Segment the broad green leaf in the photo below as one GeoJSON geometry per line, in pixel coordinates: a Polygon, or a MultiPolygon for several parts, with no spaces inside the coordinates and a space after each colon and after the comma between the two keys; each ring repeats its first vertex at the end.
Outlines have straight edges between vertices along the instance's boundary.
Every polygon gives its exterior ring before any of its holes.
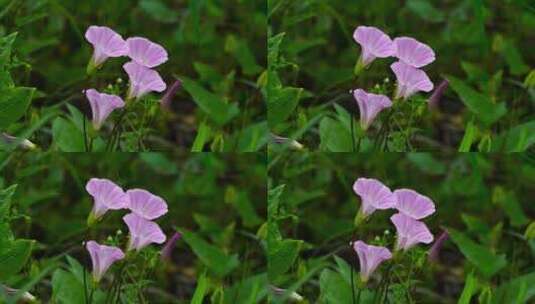
{"type": "Polygon", "coordinates": [[[340,304],[352,304],[352,293],[351,286],[344,280],[340,274],[333,271],[329,269],[324,269],[321,274],[319,282],[320,286],[321,296],[321,303],[340,304]]]}
{"type": "Polygon", "coordinates": [[[521,75],[526,74],[530,70],[528,65],[525,63],[521,53],[516,47],[512,41],[508,39],[504,43],[503,50],[502,48],[502,53],[510,69],[511,74],[516,75],[521,75]]]}
{"type": "Polygon", "coordinates": [[[268,38],[268,67],[271,69],[275,69],[278,62],[280,46],[285,35],[285,33],[280,33],[276,35],[268,38]]]}
{"type": "Polygon", "coordinates": [[[12,197],[16,190],[17,186],[17,184],[15,184],[8,187],[9,188],[1,189],[0,192],[0,220],[5,219],[9,214],[9,209],[10,211],[12,197]]]}
{"type": "Polygon", "coordinates": [[[422,153],[409,153],[407,156],[408,160],[413,164],[420,170],[425,173],[435,175],[443,175],[446,171],[446,166],[438,159],[437,159],[430,153],[420,152],[422,153]]]}
{"type": "Polygon", "coordinates": [[[179,16],[178,11],[170,8],[164,3],[160,0],[142,0],[138,3],[142,11],[143,11],[153,19],[156,21],[164,23],[173,23],[179,20],[179,16]]]}
{"type": "Polygon", "coordinates": [[[209,285],[209,283],[205,273],[203,273],[197,280],[197,284],[193,297],[191,301],[191,304],[201,304],[203,303],[203,299],[205,295],[209,285]]]}
{"type": "Polygon", "coordinates": [[[0,248],[0,280],[7,280],[11,276],[19,273],[26,264],[29,258],[34,244],[33,240],[18,239],[9,243],[7,247],[0,248]]]}
{"type": "Polygon", "coordinates": [[[409,9],[417,15],[424,20],[432,22],[442,22],[444,19],[444,14],[442,11],[437,9],[432,5],[430,1],[424,0],[409,0],[406,5],[409,9]]]}
{"type": "Polygon", "coordinates": [[[347,152],[352,150],[352,146],[351,135],[349,131],[338,121],[328,117],[324,117],[321,121],[319,126],[321,146],[321,150],[325,151],[336,152],[347,152]]]}
{"type": "Polygon", "coordinates": [[[246,191],[240,191],[235,189],[234,187],[230,186],[227,190],[225,194],[225,202],[231,204],[236,210],[242,219],[244,226],[249,227],[260,225],[262,222],[261,218],[257,215],[256,211],[246,191]]]}
{"type": "Polygon", "coordinates": [[[255,75],[261,72],[264,69],[259,65],[257,64],[256,59],[253,54],[248,45],[246,40],[237,38],[233,35],[229,35],[226,40],[225,45],[225,51],[233,55],[238,62],[242,69],[245,75],[255,75]]]}
{"type": "Polygon", "coordinates": [[[62,303],[66,304],[77,303],[85,303],[84,286],[73,274],[62,269],[57,269],[52,276],[52,296],[56,303],[62,303]]]}
{"type": "Polygon", "coordinates": [[[447,77],[452,88],[460,97],[463,102],[471,112],[475,114],[476,118],[489,126],[499,120],[507,111],[505,103],[493,104],[490,97],[484,95],[476,91],[467,85],[462,81],[452,76],[447,77]]]}
{"type": "Polygon", "coordinates": [[[291,116],[298,104],[302,96],[303,92],[303,88],[287,87],[283,87],[281,88],[277,88],[270,90],[267,103],[268,105],[268,123],[270,128],[274,127],[278,124],[283,122],[291,116]]]}
{"type": "Polygon", "coordinates": [[[0,89],[0,129],[5,129],[15,122],[19,120],[26,112],[30,104],[34,94],[35,90],[34,88],[19,87],[15,88],[8,88],[0,89]]]}
{"type": "Polygon", "coordinates": [[[478,268],[485,277],[490,278],[500,270],[507,265],[507,262],[504,255],[496,255],[490,251],[491,250],[475,242],[459,231],[449,228],[448,232],[454,243],[458,246],[460,250],[467,259],[478,268]]]}
{"type": "Polygon", "coordinates": [[[470,301],[473,295],[476,293],[477,289],[477,280],[473,272],[471,272],[468,276],[465,281],[465,285],[462,293],[459,299],[458,304],[470,304],[470,301]]]}
{"type": "Polygon", "coordinates": [[[220,97],[210,92],[193,80],[186,77],[180,77],[180,78],[185,89],[190,93],[194,100],[200,108],[203,111],[215,122],[220,125],[226,124],[240,112],[238,107],[234,104],[228,104],[220,97]]]}
{"type": "Polygon", "coordinates": [[[6,67],[6,65],[10,64],[11,62],[11,55],[13,42],[14,42],[17,36],[17,32],[15,32],[11,34],[3,37],[0,37],[0,70],[6,67]]]}
{"type": "Polygon", "coordinates": [[[528,226],[525,231],[524,233],[524,237],[529,240],[531,239],[535,239],[535,221],[532,221],[528,226]]]}
{"type": "Polygon", "coordinates": [[[495,295],[493,298],[493,304],[512,303],[532,303],[528,302],[535,296],[535,271],[515,278],[507,282],[500,285],[496,290],[495,295]]]}
{"type": "Polygon", "coordinates": [[[192,249],[193,251],[200,260],[205,265],[218,276],[221,277],[225,276],[237,267],[239,263],[238,257],[236,254],[230,256],[226,254],[219,248],[210,244],[194,233],[186,230],[181,230],[183,234],[184,239],[192,249]]]}
{"type": "Polygon", "coordinates": [[[494,139],[492,143],[491,150],[495,152],[499,151],[506,152],[522,152],[526,150],[534,144],[535,144],[535,120],[518,125],[504,132],[494,139]]]}
{"type": "Polygon", "coordinates": [[[277,242],[272,242],[268,249],[268,276],[271,280],[275,280],[278,276],[283,274],[291,268],[297,258],[303,242],[300,240],[285,239],[277,242]]]}
{"type": "Polygon", "coordinates": [[[510,191],[506,191],[502,186],[497,186],[493,189],[492,196],[492,202],[500,206],[505,212],[510,220],[512,226],[518,227],[523,226],[529,222],[529,220],[524,211],[515,194],[510,191]]]}
{"type": "Polygon", "coordinates": [[[83,134],[72,122],[61,117],[57,117],[53,122],[52,127],[52,131],[53,141],[56,146],[60,151],[65,152],[83,152],[85,151],[83,134]]]}
{"type": "MultiPolygon", "coordinates": [[[[268,287],[268,282],[267,275],[264,273],[244,278],[229,287],[225,287],[225,291],[223,303],[226,304],[235,304],[258,303],[266,303],[261,300],[266,297],[268,290],[267,285],[268,287]]],[[[212,301],[213,304],[217,302],[212,301]]]]}

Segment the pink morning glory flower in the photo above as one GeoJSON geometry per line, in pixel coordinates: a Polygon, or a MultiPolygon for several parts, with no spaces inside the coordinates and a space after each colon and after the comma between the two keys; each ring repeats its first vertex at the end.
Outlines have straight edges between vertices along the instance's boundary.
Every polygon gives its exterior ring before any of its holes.
{"type": "Polygon", "coordinates": [[[394,39],[393,43],[395,48],[395,56],[405,63],[416,68],[420,68],[427,65],[435,60],[435,54],[433,50],[427,45],[416,40],[416,39],[408,37],[400,37],[394,39]]]}
{"type": "Polygon", "coordinates": [[[167,213],[168,209],[166,202],[160,197],[153,194],[148,191],[141,189],[131,189],[126,192],[128,199],[128,208],[134,213],[148,220],[152,220],[157,218],[167,213]]]}
{"type": "Polygon", "coordinates": [[[131,213],[124,216],[123,219],[129,229],[130,235],[128,246],[128,250],[134,250],[138,251],[150,244],[153,243],[161,244],[165,242],[166,238],[165,234],[163,232],[157,223],[153,222],[142,217],[134,213],[131,213]]]}
{"type": "Polygon", "coordinates": [[[392,106],[392,102],[387,96],[368,93],[362,89],[358,89],[353,91],[353,95],[357,102],[359,107],[360,117],[360,122],[362,129],[367,130],[377,115],[384,109],[392,106]]]}
{"type": "Polygon", "coordinates": [[[89,101],[92,111],[92,122],[95,130],[99,130],[103,123],[107,118],[115,109],[124,107],[125,103],[119,96],[101,93],[94,89],[90,89],[85,91],[86,96],[89,101]]]}
{"type": "Polygon", "coordinates": [[[163,47],[158,44],[154,43],[149,40],[145,38],[139,37],[135,37],[129,38],[126,41],[129,50],[128,55],[131,59],[137,63],[146,67],[151,68],[155,67],[167,61],[168,59],[168,55],[166,51],[163,47]]]}
{"type": "Polygon", "coordinates": [[[366,178],[358,178],[353,185],[353,189],[356,194],[360,196],[362,203],[359,212],[364,216],[368,216],[372,214],[376,209],[385,209],[394,208],[395,204],[395,197],[389,188],[376,179],[366,178]]]}
{"type": "Polygon", "coordinates": [[[148,68],[137,63],[132,61],[125,64],[122,66],[128,75],[130,80],[130,85],[127,99],[135,98],[137,99],[148,93],[152,91],[162,92],[167,88],[165,83],[157,72],[148,68]]]}
{"type": "Polygon", "coordinates": [[[414,94],[419,91],[430,92],[433,88],[433,84],[425,72],[399,61],[392,64],[391,68],[395,74],[397,79],[397,83],[396,98],[401,98],[406,99],[414,94]]]}
{"type": "Polygon", "coordinates": [[[362,66],[367,66],[377,57],[381,58],[392,57],[395,53],[395,49],[392,41],[390,37],[377,28],[373,27],[365,26],[358,26],[354,32],[353,39],[361,46],[362,50],[361,56],[359,61],[362,66]]]}
{"type": "Polygon", "coordinates": [[[356,241],[353,245],[353,247],[358,256],[359,260],[360,270],[360,277],[363,282],[367,282],[370,276],[383,261],[387,260],[392,258],[392,254],[386,247],[378,246],[368,245],[362,241],[356,241]]]}
{"type": "Polygon", "coordinates": [[[127,208],[127,203],[128,201],[126,195],[122,189],[110,180],[97,178],[91,178],[86,185],[86,191],[94,198],[94,205],[88,220],[90,224],[102,217],[108,210],[115,210],[127,208]]]}
{"type": "Polygon", "coordinates": [[[105,273],[112,264],[124,258],[125,256],[121,249],[116,247],[112,246],[101,245],[94,241],[89,241],[86,243],[86,247],[91,257],[93,268],[92,272],[94,281],[98,283],[105,273]]]}
{"type": "Polygon", "coordinates": [[[412,218],[417,220],[422,219],[434,213],[435,211],[435,206],[433,202],[429,197],[422,195],[415,191],[410,189],[401,189],[393,191],[396,198],[396,204],[395,208],[400,212],[412,218]]]}
{"type": "Polygon", "coordinates": [[[395,225],[397,232],[396,250],[407,250],[419,243],[423,243],[428,244],[433,241],[433,236],[427,227],[424,223],[414,219],[402,213],[396,213],[391,218],[392,223],[395,225]]]}
{"type": "Polygon", "coordinates": [[[428,253],[428,260],[433,261],[438,261],[440,252],[442,248],[445,241],[449,238],[449,233],[445,230],[444,230],[433,244],[429,250],[428,253]]]}
{"type": "Polygon", "coordinates": [[[126,56],[128,53],[128,46],[121,36],[111,29],[104,26],[95,26],[93,25],[88,28],[85,34],[86,40],[94,46],[94,52],[87,71],[90,72],[95,68],[100,66],[110,57],[117,57],[126,56]]]}

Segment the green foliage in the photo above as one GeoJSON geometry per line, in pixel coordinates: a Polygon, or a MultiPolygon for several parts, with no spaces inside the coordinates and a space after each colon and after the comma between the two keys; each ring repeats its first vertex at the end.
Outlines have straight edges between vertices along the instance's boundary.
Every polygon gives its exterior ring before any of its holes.
{"type": "MultiPolygon", "coordinates": [[[[216,299],[222,303],[248,304],[262,301],[266,298],[267,270],[260,239],[255,234],[265,219],[265,198],[258,194],[266,192],[266,175],[265,160],[263,154],[161,153],[0,153],[3,172],[0,185],[18,184],[0,191],[0,276],[3,284],[18,289],[28,291],[43,303],[85,303],[84,284],[93,296],[94,303],[102,303],[118,289],[118,282],[113,280],[123,274],[119,297],[123,303],[142,303],[141,298],[150,303],[190,303],[193,298],[199,303],[216,299]],[[101,221],[89,231],[86,230],[86,219],[93,206],[93,200],[84,187],[91,177],[109,178],[125,189],[143,188],[164,198],[170,211],[156,221],[169,239],[177,230],[182,233],[169,258],[162,260],[160,252],[164,245],[153,244],[136,253],[128,252],[125,263],[117,262],[110,267],[98,285],[93,285],[91,259],[83,244],[83,240],[94,240],[102,244],[118,246],[125,252],[129,231],[122,219],[128,210],[109,210],[101,221]],[[181,288],[176,290],[176,283],[180,281],[181,288]]],[[[9,296],[5,302],[12,303],[13,297],[9,296]]]]}
{"type": "Polygon", "coordinates": [[[308,150],[337,151],[444,151],[452,148],[463,152],[476,151],[527,151],[532,145],[531,132],[526,132],[523,138],[513,137],[514,142],[504,144],[509,132],[518,133],[533,121],[532,108],[535,97],[529,74],[535,59],[529,43],[535,28],[532,6],[523,1],[510,1],[505,7],[500,0],[454,1],[445,2],[425,0],[354,2],[341,0],[325,1],[310,0],[298,1],[268,1],[268,34],[268,66],[275,91],[268,100],[268,117],[270,131],[279,136],[296,140],[308,150]],[[423,69],[437,88],[445,78],[450,84],[427,111],[427,101],[431,94],[421,92],[405,101],[394,101],[394,108],[379,114],[364,134],[347,127],[345,132],[336,121],[337,107],[344,107],[357,121],[360,115],[353,96],[346,93],[358,88],[393,99],[397,81],[390,68],[395,58],[378,58],[367,68],[353,76],[353,69],[363,49],[352,38],[353,31],[361,25],[378,27],[392,38],[404,36],[412,37],[432,47],[437,59],[423,69]],[[281,95],[278,91],[286,88],[299,88],[304,92],[298,99],[289,98],[284,102],[276,102],[281,95]]]}
{"type": "MultiPolygon", "coordinates": [[[[356,295],[359,289],[359,258],[348,245],[350,241],[361,240],[369,244],[385,246],[393,251],[396,240],[396,229],[389,219],[397,210],[376,210],[356,232],[353,223],[361,202],[351,187],[358,177],[376,178],[392,189],[411,188],[431,198],[436,205],[436,213],[424,219],[436,241],[444,230],[449,234],[438,251],[438,256],[429,259],[431,245],[420,244],[403,253],[395,253],[394,258],[379,266],[360,293],[361,303],[382,303],[385,296],[392,303],[434,303],[439,297],[447,302],[470,303],[476,301],[483,303],[528,303],[533,295],[531,288],[531,258],[534,246],[529,225],[534,210],[530,200],[535,173],[534,163],[527,154],[443,153],[309,153],[279,152],[268,155],[269,168],[268,217],[274,224],[267,228],[275,240],[302,241],[296,258],[287,253],[284,258],[268,255],[268,271],[272,285],[296,292],[308,303],[352,303],[351,274],[352,269],[356,295]],[[389,273],[390,279],[388,290],[383,289],[389,273]],[[289,266],[280,260],[293,261],[289,266]]],[[[279,245],[271,246],[268,238],[268,252],[279,245]]]]}
{"type": "MultiPolygon", "coordinates": [[[[0,94],[9,98],[0,98],[0,129],[22,139],[28,138],[40,148],[64,151],[143,151],[154,150],[237,151],[259,151],[267,145],[268,131],[260,128],[267,120],[258,81],[266,66],[266,25],[265,6],[262,1],[210,0],[193,1],[149,0],[130,1],[124,0],[101,1],[95,0],[82,3],[72,0],[64,1],[6,2],[0,11],[0,94]],[[128,89],[128,77],[122,68],[127,58],[109,58],[95,74],[85,75],[93,48],[83,36],[90,25],[108,26],[125,38],[136,36],[145,37],[161,45],[167,50],[169,61],[156,68],[169,89],[180,75],[184,82],[161,109],[159,101],[165,95],[154,93],[129,102],[125,116],[117,110],[108,117],[90,145],[91,121],[92,113],[84,91],[90,88],[124,98],[128,89]],[[77,129],[87,138],[87,143],[80,145],[80,136],[74,134],[55,136],[54,131],[67,126],[63,120],[72,113],[74,107],[86,120],[86,130],[79,124],[77,129]],[[195,141],[198,130],[203,130],[199,139],[195,141]],[[24,100],[20,95],[24,89],[24,100]]],[[[15,143],[6,149],[16,148],[15,143]]]]}

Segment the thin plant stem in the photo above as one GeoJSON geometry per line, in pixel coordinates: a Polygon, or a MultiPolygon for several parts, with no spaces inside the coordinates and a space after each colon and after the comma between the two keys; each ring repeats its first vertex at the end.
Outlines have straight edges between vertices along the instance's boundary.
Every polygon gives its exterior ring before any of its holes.
{"type": "Polygon", "coordinates": [[[362,288],[360,287],[359,286],[357,293],[357,304],[360,304],[360,300],[362,288]]]}
{"type": "Polygon", "coordinates": [[[356,304],[355,291],[354,281],[354,277],[353,272],[354,272],[353,268],[350,263],[351,268],[350,275],[351,288],[352,294],[352,303],[355,304],[356,304]]]}
{"type": "Polygon", "coordinates": [[[83,267],[83,277],[84,291],[84,295],[85,303],[87,304],[89,303],[88,298],[87,290],[86,273],[86,269],[87,268],[83,267]]]}
{"type": "Polygon", "coordinates": [[[88,148],[87,136],[86,123],[86,119],[84,115],[83,118],[83,132],[84,142],[85,152],[88,152],[89,149],[88,148]]]}
{"type": "Polygon", "coordinates": [[[350,123],[351,134],[352,148],[352,152],[356,152],[355,134],[354,133],[354,114],[351,110],[350,123]]]}

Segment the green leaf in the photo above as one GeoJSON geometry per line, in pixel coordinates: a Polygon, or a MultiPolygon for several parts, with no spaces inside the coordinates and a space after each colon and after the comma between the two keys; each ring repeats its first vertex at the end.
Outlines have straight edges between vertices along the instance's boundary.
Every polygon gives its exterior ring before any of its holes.
{"type": "Polygon", "coordinates": [[[333,271],[329,269],[324,269],[321,274],[319,282],[320,286],[321,296],[321,303],[338,304],[352,304],[352,293],[351,286],[344,280],[340,274],[333,271]]]}
{"type": "Polygon", "coordinates": [[[193,251],[201,261],[205,265],[218,276],[222,277],[230,273],[233,269],[237,267],[239,263],[237,254],[228,256],[219,248],[208,243],[196,234],[186,230],[181,230],[184,239],[192,249],[193,251]]]}
{"type": "Polygon", "coordinates": [[[530,69],[523,59],[522,55],[511,40],[505,40],[503,46],[502,53],[510,69],[511,74],[516,75],[522,75],[527,73],[530,69]]]}
{"type": "Polygon", "coordinates": [[[495,296],[493,299],[493,304],[510,303],[528,303],[535,295],[535,271],[527,274],[517,277],[513,279],[508,282],[501,285],[496,289],[495,296]],[[524,289],[524,292],[520,292],[520,291],[524,289]]]}
{"type": "Polygon", "coordinates": [[[268,38],[268,67],[271,69],[275,69],[278,62],[280,46],[285,35],[285,33],[280,33],[276,35],[268,38]]]}
{"type": "Polygon", "coordinates": [[[262,222],[261,218],[257,215],[256,211],[248,196],[246,191],[241,191],[237,190],[233,187],[228,187],[225,196],[225,202],[233,205],[236,210],[242,219],[244,226],[249,227],[260,225],[262,222]]]}
{"type": "Polygon", "coordinates": [[[300,240],[285,239],[280,241],[272,242],[268,249],[268,277],[272,280],[276,279],[278,276],[283,274],[291,268],[297,258],[303,242],[300,240]]]}
{"type": "Polygon", "coordinates": [[[205,273],[203,273],[197,281],[197,286],[194,293],[193,297],[191,301],[191,304],[201,304],[203,303],[203,299],[206,293],[208,286],[209,283],[205,273]]]}
{"type": "Polygon", "coordinates": [[[465,130],[465,133],[462,140],[458,150],[458,152],[470,152],[470,150],[478,130],[476,126],[475,125],[473,120],[472,120],[467,123],[465,130]]]}
{"type": "Polygon", "coordinates": [[[76,303],[85,303],[84,294],[84,287],[83,283],[79,282],[73,274],[62,269],[57,269],[52,276],[52,296],[56,303],[63,303],[67,304],[76,303]]]}
{"type": "Polygon", "coordinates": [[[12,196],[13,196],[16,190],[17,186],[17,184],[13,184],[15,185],[12,185],[7,188],[0,190],[0,220],[5,219],[8,215],[9,217],[9,212],[11,205],[12,196]]]}
{"type": "Polygon", "coordinates": [[[492,198],[492,202],[495,203],[501,207],[507,215],[510,220],[512,226],[517,227],[523,226],[527,224],[529,220],[524,211],[521,205],[518,201],[514,192],[506,191],[502,186],[497,186],[493,189],[492,198]]]}
{"type": "Polygon", "coordinates": [[[476,293],[477,289],[477,280],[473,272],[471,272],[468,276],[465,281],[465,285],[462,293],[459,299],[458,304],[470,304],[470,301],[473,295],[476,293]]]}
{"type": "Polygon", "coordinates": [[[242,69],[245,75],[255,75],[261,72],[263,68],[257,64],[256,59],[253,53],[250,49],[248,45],[246,40],[241,39],[237,38],[233,35],[228,35],[225,44],[225,51],[232,54],[238,62],[242,69]]]}
{"type": "Polygon", "coordinates": [[[178,21],[179,17],[178,10],[167,7],[162,1],[158,0],[142,0],[138,3],[142,11],[143,11],[153,19],[156,21],[163,23],[173,23],[178,21]]]}
{"type": "Polygon", "coordinates": [[[462,81],[452,76],[448,76],[447,78],[452,88],[460,97],[463,102],[472,113],[474,113],[477,118],[487,125],[491,125],[501,118],[507,111],[505,103],[493,104],[490,97],[484,95],[476,91],[467,85],[462,81]]]}
{"type": "Polygon", "coordinates": [[[19,273],[26,264],[29,258],[34,244],[33,240],[18,239],[9,243],[7,247],[0,248],[0,280],[7,280],[11,276],[19,273]]]}
{"type": "Polygon", "coordinates": [[[518,125],[504,132],[497,137],[492,143],[491,150],[495,152],[499,151],[504,152],[521,152],[525,151],[535,143],[535,120],[518,125]]]}
{"type": "Polygon", "coordinates": [[[268,107],[267,111],[269,128],[272,128],[278,124],[283,122],[291,116],[298,104],[302,96],[303,92],[303,88],[287,87],[278,87],[270,90],[267,103],[268,107]]]}
{"type": "Polygon", "coordinates": [[[229,104],[223,101],[223,99],[216,95],[208,91],[196,82],[186,77],[180,77],[181,80],[184,87],[192,96],[194,100],[203,112],[204,111],[215,122],[220,125],[226,124],[240,112],[238,107],[234,104],[229,104]]]}
{"type": "Polygon", "coordinates": [[[340,122],[329,117],[324,117],[321,121],[319,126],[321,146],[321,150],[325,151],[336,152],[347,152],[352,150],[351,134],[340,122]]]}
{"type": "Polygon", "coordinates": [[[407,8],[424,20],[431,22],[436,22],[436,23],[444,21],[444,13],[433,6],[430,1],[426,0],[409,0],[407,3],[407,8]]]}
{"type": "Polygon", "coordinates": [[[85,152],[83,134],[72,122],[61,117],[57,117],[53,122],[52,127],[52,134],[54,143],[60,151],[67,152],[85,152]]]}
{"type": "Polygon", "coordinates": [[[5,66],[11,63],[11,58],[12,46],[18,34],[19,33],[15,32],[11,34],[3,37],[0,37],[0,69],[7,67],[5,66]]]}
{"type": "Polygon", "coordinates": [[[449,227],[448,232],[454,243],[458,246],[460,250],[467,259],[478,268],[485,277],[490,278],[500,270],[507,265],[507,262],[504,255],[496,255],[491,252],[490,249],[483,246],[473,241],[464,234],[449,227]]]}
{"type": "Polygon", "coordinates": [[[445,174],[446,170],[446,166],[439,160],[434,157],[431,153],[422,152],[420,153],[409,153],[407,156],[408,160],[413,164],[420,170],[425,173],[433,175],[440,175],[445,174]]]}
{"type": "Polygon", "coordinates": [[[0,89],[0,129],[5,129],[18,120],[25,114],[30,104],[34,94],[35,90],[34,88],[18,87],[16,88],[8,88],[0,89]]]}
{"type": "Polygon", "coordinates": [[[203,148],[209,137],[211,132],[210,128],[206,122],[202,122],[199,127],[197,133],[197,134],[191,149],[191,152],[202,152],[203,148]]]}

